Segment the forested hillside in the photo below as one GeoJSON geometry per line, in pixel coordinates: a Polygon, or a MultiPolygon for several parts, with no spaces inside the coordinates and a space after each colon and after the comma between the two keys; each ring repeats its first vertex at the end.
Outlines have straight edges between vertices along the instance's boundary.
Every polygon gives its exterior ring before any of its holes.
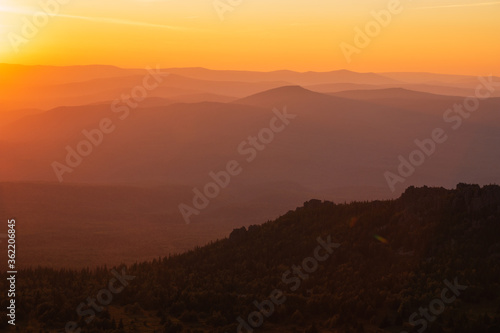
{"type": "MultiPolygon", "coordinates": [[[[500,332],[500,186],[483,186],[459,184],[455,190],[409,187],[398,200],[343,204],[313,200],[273,221],[256,226],[234,230],[229,237],[183,254],[123,267],[76,271],[34,268],[18,272],[17,327],[23,332],[63,332],[82,327],[82,332],[237,332],[239,326],[242,332],[425,332],[500,332]],[[109,306],[101,308],[99,302],[107,297],[102,288],[113,290],[109,306]],[[97,296],[97,304],[80,306],[89,302],[97,296]]],[[[8,331],[7,316],[1,319],[0,330],[8,331]]],[[[1,294],[2,308],[7,308],[6,295],[1,294]]],[[[1,279],[2,290],[8,290],[7,279],[1,279]]]]}

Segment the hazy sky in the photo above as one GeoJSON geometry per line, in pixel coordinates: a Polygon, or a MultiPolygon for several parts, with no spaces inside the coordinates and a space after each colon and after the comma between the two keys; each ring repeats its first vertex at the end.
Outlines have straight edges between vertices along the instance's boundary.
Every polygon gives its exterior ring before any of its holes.
{"type": "MultiPolygon", "coordinates": [[[[355,26],[363,29],[373,18],[370,12],[386,9],[391,0],[243,0],[221,19],[214,8],[214,0],[58,0],[67,4],[60,6],[58,14],[51,17],[38,16],[42,26],[37,33],[23,28],[26,21],[33,22],[33,13],[42,11],[40,3],[50,3],[56,0],[0,0],[0,62],[30,64],[70,65],[75,64],[109,64],[125,67],[141,67],[158,64],[164,67],[188,67],[197,66],[218,69],[237,69],[268,70],[283,69],[324,71],[345,68],[357,71],[424,71],[469,74],[500,74],[500,1],[442,0],[401,0],[401,14],[392,15],[391,22],[373,37],[369,45],[358,49],[348,64],[340,47],[342,42],[355,46],[355,26]],[[10,40],[17,37],[17,53],[10,40]]],[[[236,2],[239,0],[220,0],[221,3],[236,2]]]]}

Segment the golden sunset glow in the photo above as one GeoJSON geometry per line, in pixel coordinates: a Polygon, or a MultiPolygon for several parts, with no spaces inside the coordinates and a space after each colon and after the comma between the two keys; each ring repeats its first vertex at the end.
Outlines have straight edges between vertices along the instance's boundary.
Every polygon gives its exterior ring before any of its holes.
{"type": "Polygon", "coordinates": [[[378,333],[405,332],[500,332],[500,185],[500,0],[0,0],[0,209],[4,278],[0,283],[0,333],[38,332],[51,333],[153,333],[353,332],[378,333]]]}
{"type": "Polygon", "coordinates": [[[102,1],[92,0],[83,1],[73,0],[59,2],[46,0],[2,0],[0,4],[0,62],[6,63],[56,65],[95,64],[110,64],[123,67],[142,67],[154,62],[164,67],[205,67],[218,69],[269,70],[281,69],[326,71],[344,68],[356,71],[420,71],[462,74],[500,74],[498,37],[500,32],[500,1],[446,1],[401,1],[401,12],[392,18],[359,54],[353,54],[351,62],[347,62],[339,45],[344,42],[354,45],[355,26],[363,30],[368,22],[373,21],[372,13],[387,9],[390,1],[309,1],[292,0],[284,1],[244,0],[224,12],[222,21],[214,6],[214,0],[167,1],[141,0],[102,1]],[[36,33],[26,27],[26,20],[33,23],[34,15],[38,17],[39,26],[36,33]],[[50,12],[49,16],[39,13],[50,12]],[[26,36],[28,30],[33,36],[26,36]]]}

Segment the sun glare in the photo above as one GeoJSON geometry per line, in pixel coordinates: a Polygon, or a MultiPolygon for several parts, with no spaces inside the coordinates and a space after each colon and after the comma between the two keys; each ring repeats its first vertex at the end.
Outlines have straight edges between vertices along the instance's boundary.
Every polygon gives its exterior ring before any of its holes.
{"type": "Polygon", "coordinates": [[[9,27],[10,26],[0,23],[0,37],[1,35],[0,42],[0,54],[4,54],[9,52],[10,50],[8,39],[9,27]]]}
{"type": "Polygon", "coordinates": [[[2,1],[1,0],[2,4],[0,4],[0,13],[9,13],[16,12],[16,11],[12,6],[5,4],[8,2],[6,1],[2,1]]]}

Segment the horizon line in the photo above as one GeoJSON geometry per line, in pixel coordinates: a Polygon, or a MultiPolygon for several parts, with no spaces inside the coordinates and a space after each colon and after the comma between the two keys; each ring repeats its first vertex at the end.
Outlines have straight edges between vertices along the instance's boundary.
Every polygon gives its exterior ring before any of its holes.
{"type": "MultiPolygon", "coordinates": [[[[320,71],[316,70],[307,70],[305,71],[289,69],[259,70],[237,69],[218,69],[200,66],[170,67],[163,67],[162,65],[161,69],[196,69],[222,72],[226,71],[241,72],[268,73],[288,71],[302,74],[307,73],[320,73],[343,72],[341,71],[362,74],[431,74],[436,75],[459,76],[475,77],[480,76],[490,76],[500,77],[500,73],[496,74],[491,73],[487,74],[470,74],[454,73],[456,74],[449,73],[426,71],[382,71],[378,72],[374,71],[359,71],[343,68],[320,71]]],[[[144,69],[141,67],[124,67],[116,65],[106,64],[98,64],[94,63],[90,64],[61,65],[41,64],[28,64],[14,63],[0,62],[0,65],[22,66],[29,67],[56,67],[60,68],[67,67],[112,67],[127,70],[137,70],[144,69]]]]}

